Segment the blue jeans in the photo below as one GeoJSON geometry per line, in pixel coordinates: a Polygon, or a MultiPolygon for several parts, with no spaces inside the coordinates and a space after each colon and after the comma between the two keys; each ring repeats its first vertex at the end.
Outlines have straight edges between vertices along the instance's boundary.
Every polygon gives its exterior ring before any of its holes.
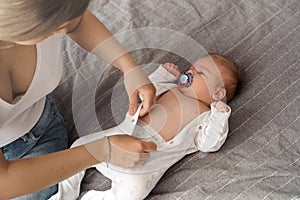
{"type": "MultiPolygon", "coordinates": [[[[62,116],[60,115],[53,98],[49,94],[46,98],[45,106],[42,114],[40,118],[33,128],[27,133],[23,136],[9,144],[1,148],[6,159],[11,160],[22,158],[31,157],[50,153],[62,150],[67,148],[67,136],[66,125],[64,120],[62,116]]],[[[15,198],[15,200],[45,200],[47,199],[57,192],[59,186],[55,185],[35,193],[15,198]]],[[[26,182],[23,183],[26,184],[26,182]]]]}

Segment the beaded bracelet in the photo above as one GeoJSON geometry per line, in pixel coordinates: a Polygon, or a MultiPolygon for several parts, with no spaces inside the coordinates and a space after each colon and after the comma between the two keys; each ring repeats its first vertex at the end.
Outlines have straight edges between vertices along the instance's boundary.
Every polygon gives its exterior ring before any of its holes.
{"type": "Polygon", "coordinates": [[[105,138],[107,142],[108,149],[107,154],[107,159],[106,164],[108,169],[108,165],[110,161],[111,157],[111,146],[110,141],[108,137],[105,137],[105,138]]]}

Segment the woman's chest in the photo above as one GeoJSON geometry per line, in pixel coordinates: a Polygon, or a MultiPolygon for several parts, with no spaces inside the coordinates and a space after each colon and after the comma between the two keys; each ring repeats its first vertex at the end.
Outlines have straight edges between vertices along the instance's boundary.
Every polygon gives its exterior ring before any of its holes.
{"type": "Polygon", "coordinates": [[[4,100],[8,103],[12,103],[13,99],[17,96],[26,93],[33,79],[35,73],[37,56],[36,50],[35,46],[18,46],[6,51],[1,51],[0,55],[1,63],[0,69],[2,73],[1,72],[1,76],[0,85],[1,83],[0,92],[0,98],[4,100]]]}

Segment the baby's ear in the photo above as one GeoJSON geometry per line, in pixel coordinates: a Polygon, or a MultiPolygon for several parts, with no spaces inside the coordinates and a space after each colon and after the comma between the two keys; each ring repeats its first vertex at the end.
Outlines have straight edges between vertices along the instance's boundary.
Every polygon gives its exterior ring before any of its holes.
{"type": "Polygon", "coordinates": [[[221,87],[218,87],[214,93],[212,97],[213,100],[215,101],[219,101],[223,100],[226,96],[226,92],[225,88],[221,87]]]}

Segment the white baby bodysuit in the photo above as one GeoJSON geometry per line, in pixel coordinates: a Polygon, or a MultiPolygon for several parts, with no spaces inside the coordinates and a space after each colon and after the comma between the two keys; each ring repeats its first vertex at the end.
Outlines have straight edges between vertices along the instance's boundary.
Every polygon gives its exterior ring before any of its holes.
{"type": "MultiPolygon", "coordinates": [[[[173,139],[167,142],[163,141],[160,135],[150,128],[139,123],[136,126],[136,122],[132,123],[128,114],[123,122],[119,126],[100,132],[85,136],[77,140],[72,146],[76,146],[90,142],[105,136],[123,133],[127,133],[131,131],[133,135],[144,138],[145,136],[137,135],[143,130],[143,134],[153,137],[153,141],[157,144],[157,151],[150,153],[150,157],[144,165],[140,167],[132,169],[124,169],[109,164],[103,163],[95,165],[96,169],[104,175],[112,180],[112,189],[105,191],[97,191],[93,190],[86,193],[82,198],[84,200],[92,199],[96,200],[103,199],[115,200],[119,199],[126,200],[137,200],[144,199],[151,191],[168,168],[178,161],[186,155],[197,151],[208,152],[216,151],[222,146],[226,139],[228,131],[228,120],[231,111],[227,112],[219,112],[212,106],[210,111],[202,113],[191,122],[173,139]],[[134,132],[134,126],[139,129],[134,132]]],[[[75,199],[79,196],[80,188],[80,184],[85,172],[83,171],[58,184],[60,189],[57,194],[51,197],[51,200],[70,200],[75,199]]],[[[157,91],[157,97],[173,87],[178,87],[172,82],[177,79],[160,65],[157,70],[148,77],[153,83],[157,91]]]]}

